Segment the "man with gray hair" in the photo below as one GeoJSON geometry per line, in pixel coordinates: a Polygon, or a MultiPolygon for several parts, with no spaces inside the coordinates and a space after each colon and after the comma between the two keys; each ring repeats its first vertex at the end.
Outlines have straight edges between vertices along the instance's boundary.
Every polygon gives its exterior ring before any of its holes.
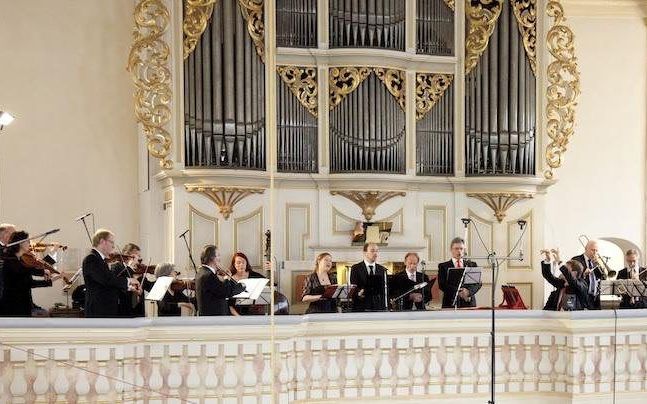
{"type": "Polygon", "coordinates": [[[596,256],[598,255],[598,244],[596,240],[590,240],[586,243],[584,253],[573,257],[572,260],[578,261],[583,265],[584,271],[582,277],[587,281],[588,289],[588,301],[587,308],[590,310],[600,310],[600,292],[599,281],[607,278],[598,264],[596,256]]]}
{"type": "MultiPolygon", "coordinates": [[[[644,282],[647,281],[647,270],[639,265],[639,259],[640,255],[637,249],[628,249],[625,254],[625,268],[619,271],[617,276],[617,280],[626,279],[640,280],[644,282]]],[[[636,297],[625,295],[623,295],[619,308],[624,309],[647,308],[647,297],[636,297]]]]}
{"type": "Polygon", "coordinates": [[[439,287],[443,293],[442,308],[449,308],[476,307],[476,301],[475,296],[481,287],[481,283],[468,285],[463,285],[459,288],[458,282],[452,282],[449,277],[449,272],[454,268],[477,267],[476,263],[463,258],[465,251],[465,243],[462,238],[457,237],[452,240],[450,245],[451,259],[438,265],[438,277],[439,287]],[[458,296],[454,305],[454,300],[457,294],[458,296]]]}

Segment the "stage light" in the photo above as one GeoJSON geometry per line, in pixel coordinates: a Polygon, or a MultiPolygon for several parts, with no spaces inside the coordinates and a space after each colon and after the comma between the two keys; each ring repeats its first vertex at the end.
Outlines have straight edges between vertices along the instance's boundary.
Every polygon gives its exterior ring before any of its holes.
{"type": "Polygon", "coordinates": [[[2,130],[4,126],[9,125],[15,118],[9,113],[5,111],[0,111],[0,130],[2,130]]]}

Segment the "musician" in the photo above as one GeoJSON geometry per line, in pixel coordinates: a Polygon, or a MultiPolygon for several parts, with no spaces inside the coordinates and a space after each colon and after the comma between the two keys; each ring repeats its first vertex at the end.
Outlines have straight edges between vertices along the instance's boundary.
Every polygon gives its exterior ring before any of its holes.
{"type": "Polygon", "coordinates": [[[587,283],[587,289],[588,299],[587,308],[590,310],[600,310],[600,294],[599,281],[606,278],[606,277],[596,261],[596,256],[598,253],[598,244],[596,240],[589,240],[585,246],[585,250],[583,254],[572,257],[572,260],[578,261],[584,269],[583,276],[587,283]]]}
{"type": "MultiPolygon", "coordinates": [[[[229,270],[235,280],[238,281],[249,278],[266,278],[258,272],[253,271],[253,270],[246,255],[241,252],[236,252],[233,256],[229,268],[229,270]]],[[[229,299],[229,305],[231,314],[236,316],[241,315],[246,315],[250,314],[250,305],[236,305],[236,299],[229,299]]]]}
{"type": "Polygon", "coordinates": [[[382,311],[387,309],[385,301],[385,288],[386,268],[376,263],[379,253],[379,249],[376,243],[365,243],[363,249],[364,260],[351,267],[350,283],[356,285],[357,292],[353,297],[353,311],[361,312],[366,311],[382,311]]]}
{"type": "MultiPolygon", "coordinates": [[[[454,268],[477,267],[476,263],[468,260],[463,259],[465,248],[465,243],[462,238],[457,237],[452,240],[450,245],[451,259],[438,265],[438,276],[439,288],[443,293],[442,308],[452,308],[457,291],[458,286],[458,282],[452,284],[449,278],[449,274],[450,268],[454,268]]],[[[475,284],[463,285],[458,291],[458,296],[456,300],[456,307],[460,308],[465,307],[476,307],[476,302],[475,295],[481,289],[482,283],[475,284]]]]}
{"type": "MultiPolygon", "coordinates": [[[[625,268],[619,271],[616,279],[633,279],[640,280],[644,282],[647,281],[647,272],[645,268],[639,266],[639,252],[635,249],[628,249],[625,254],[625,268]]],[[[647,308],[647,297],[638,297],[623,295],[619,308],[622,309],[626,309],[647,308]]]]}
{"type": "MultiPolygon", "coordinates": [[[[157,302],[158,306],[158,316],[181,316],[181,305],[191,305],[189,297],[181,291],[175,290],[170,286],[164,295],[163,299],[157,302]]],[[[180,274],[176,269],[174,264],[168,263],[157,264],[155,271],[156,278],[168,276],[175,278],[180,274]]]]}
{"type": "Polygon", "coordinates": [[[302,294],[302,302],[309,303],[309,306],[305,314],[316,313],[332,313],[337,312],[336,299],[327,299],[322,297],[326,285],[333,285],[337,283],[335,274],[329,274],[332,267],[332,258],[330,253],[325,252],[320,254],[316,258],[315,265],[313,271],[308,277],[305,282],[302,294]]]}
{"type": "MultiPolygon", "coordinates": [[[[110,265],[111,271],[119,278],[138,278],[135,274],[137,264],[141,261],[141,249],[135,244],[131,243],[127,243],[123,248],[121,253],[124,261],[119,260],[110,265]]],[[[139,293],[132,291],[119,291],[118,316],[121,317],[132,318],[140,316],[144,316],[144,308],[142,300],[139,293]]],[[[143,284],[143,278],[140,283],[143,284]]]]}
{"type": "MultiPolygon", "coordinates": [[[[393,292],[390,296],[393,298],[401,295],[412,289],[415,286],[427,281],[422,273],[417,271],[418,265],[420,260],[418,254],[414,252],[410,252],[405,255],[404,261],[405,265],[405,270],[395,275],[393,279],[393,292]]],[[[431,287],[428,285],[410,293],[401,299],[401,310],[414,310],[425,310],[425,306],[431,299],[431,287]]]]}
{"type": "Polygon", "coordinates": [[[556,288],[549,296],[549,297],[543,310],[570,311],[583,310],[588,307],[588,282],[582,278],[583,269],[581,263],[576,260],[571,260],[562,265],[558,250],[554,249],[552,251],[555,264],[559,266],[561,274],[559,277],[555,277],[552,272],[550,252],[547,250],[542,250],[546,258],[542,262],[542,275],[550,284],[556,288]]]}
{"type": "Polygon", "coordinates": [[[98,229],[92,238],[93,249],[84,259],[82,265],[82,271],[86,286],[85,317],[119,317],[119,295],[128,291],[139,291],[139,282],[131,277],[119,277],[111,271],[105,260],[114,251],[114,235],[111,231],[104,229],[98,229]]]}
{"type": "Polygon", "coordinates": [[[3,282],[3,269],[4,264],[3,262],[4,258],[7,253],[5,246],[9,244],[9,240],[11,236],[16,230],[15,225],[6,223],[2,223],[4,224],[0,224],[0,298],[2,298],[3,290],[4,289],[3,282]]]}
{"type": "Polygon", "coordinates": [[[29,252],[30,244],[28,240],[29,236],[25,231],[14,231],[4,245],[13,243],[17,241],[24,240],[23,242],[7,248],[4,259],[4,265],[2,273],[3,279],[3,292],[0,301],[0,316],[31,317],[33,304],[31,288],[35,287],[46,286],[51,286],[52,282],[49,271],[35,268],[26,267],[21,261],[22,255],[29,252]],[[31,276],[44,276],[46,280],[42,281],[34,280],[31,276]]]}
{"type": "Polygon", "coordinates": [[[220,253],[215,245],[206,245],[203,250],[200,257],[202,266],[196,276],[196,294],[199,316],[230,315],[231,313],[228,306],[227,299],[245,290],[244,285],[236,283],[227,277],[227,273],[223,270],[219,268],[220,258],[220,253]]]}

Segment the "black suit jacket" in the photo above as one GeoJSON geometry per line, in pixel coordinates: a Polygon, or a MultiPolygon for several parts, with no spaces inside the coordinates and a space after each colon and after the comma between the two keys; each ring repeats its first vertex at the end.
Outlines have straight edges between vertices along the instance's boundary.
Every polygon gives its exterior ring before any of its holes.
{"type": "MultiPolygon", "coordinates": [[[[640,298],[635,302],[633,298],[623,294],[621,302],[619,307],[622,309],[647,308],[647,297],[640,298]]],[[[616,279],[629,279],[628,273],[628,269],[626,267],[618,272],[616,279]]],[[[647,281],[647,270],[645,273],[645,267],[639,267],[639,278],[642,282],[647,281]]]]}
{"type": "Polygon", "coordinates": [[[580,278],[574,279],[569,270],[564,266],[560,266],[560,272],[564,275],[564,279],[555,277],[552,273],[551,264],[542,261],[542,275],[556,290],[551,292],[544,308],[544,310],[557,310],[557,307],[562,289],[566,287],[565,293],[568,294],[574,295],[576,299],[574,309],[577,310],[582,310],[587,308],[588,302],[587,292],[588,282],[580,278]],[[566,284],[567,280],[569,285],[567,288],[566,284]]]}
{"type": "Polygon", "coordinates": [[[230,315],[229,305],[227,299],[245,290],[243,284],[236,284],[227,279],[223,283],[207,266],[202,266],[198,271],[195,279],[196,287],[196,296],[199,316],[230,315]]]}
{"type": "MultiPolygon", "coordinates": [[[[595,294],[587,296],[587,308],[590,310],[598,310],[601,308],[600,303],[600,299],[599,288],[596,287],[596,291],[595,294]]],[[[588,268],[584,254],[572,257],[571,259],[579,262],[582,266],[585,271],[588,268]]],[[[598,282],[601,280],[606,278],[600,268],[596,267],[593,272],[598,282]]],[[[586,283],[588,287],[590,281],[589,276],[581,277],[586,283]]]]}
{"type": "Polygon", "coordinates": [[[84,259],[82,265],[82,271],[86,288],[85,313],[85,317],[118,317],[119,294],[127,291],[128,285],[127,279],[118,277],[109,268],[108,264],[103,260],[98,252],[93,249],[84,259]]]}
{"type": "MultiPolygon", "coordinates": [[[[133,296],[135,292],[129,291],[119,291],[118,316],[121,317],[136,317],[143,314],[139,313],[137,309],[137,305],[133,304],[136,300],[133,296]]],[[[128,268],[121,262],[116,262],[110,266],[111,271],[119,278],[127,278],[132,277],[132,270],[129,266],[128,268]]]]}
{"type": "Polygon", "coordinates": [[[32,268],[26,268],[19,260],[16,256],[5,256],[4,259],[2,272],[4,288],[0,302],[0,315],[7,316],[30,317],[33,305],[31,287],[48,286],[52,286],[52,281],[37,281],[32,278],[33,275],[38,276],[42,276],[45,271],[32,268]]]}
{"type": "MultiPolygon", "coordinates": [[[[443,292],[442,308],[450,308],[454,307],[452,304],[457,291],[458,284],[452,284],[449,280],[449,269],[455,267],[453,262],[451,259],[438,265],[438,277],[439,287],[443,292]]],[[[469,290],[471,298],[469,301],[465,301],[459,296],[456,301],[459,308],[464,307],[476,307],[476,302],[475,295],[480,289],[482,285],[481,283],[478,284],[464,285],[465,289],[469,290]]],[[[471,261],[463,260],[464,267],[477,267],[476,263],[471,261]]]]}
{"type": "MultiPolygon", "coordinates": [[[[416,285],[426,281],[425,276],[420,272],[416,272],[416,281],[414,282],[409,279],[408,274],[405,270],[393,276],[392,283],[392,289],[390,292],[390,297],[391,299],[399,296],[408,291],[416,285]]],[[[422,288],[411,293],[419,293],[423,295],[423,301],[415,303],[417,310],[425,310],[425,304],[431,300],[431,289],[433,282],[422,288]]],[[[407,295],[401,299],[402,304],[396,303],[396,307],[401,307],[402,310],[412,310],[414,303],[407,295]]]]}
{"type": "Polygon", "coordinates": [[[369,276],[367,268],[363,261],[352,266],[351,271],[350,280],[351,284],[357,285],[356,291],[353,298],[353,311],[381,311],[386,310],[384,291],[385,287],[386,268],[374,262],[375,267],[373,276],[369,276]],[[365,296],[361,297],[358,294],[363,288],[365,296]]]}

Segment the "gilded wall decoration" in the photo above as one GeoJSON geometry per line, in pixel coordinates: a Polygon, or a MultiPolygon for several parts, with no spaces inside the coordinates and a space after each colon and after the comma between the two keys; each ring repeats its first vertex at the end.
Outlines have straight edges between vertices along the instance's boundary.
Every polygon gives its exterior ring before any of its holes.
{"type": "Polygon", "coordinates": [[[492,34],[502,10],[503,0],[467,0],[466,5],[467,32],[465,40],[465,74],[469,73],[477,64],[480,57],[487,47],[489,39],[492,34]]]}
{"type": "Polygon", "coordinates": [[[183,54],[185,59],[193,52],[200,37],[206,29],[208,22],[211,17],[216,0],[184,0],[183,34],[184,32],[183,44],[184,52],[183,54]]]}
{"type": "Polygon", "coordinates": [[[165,127],[169,123],[171,116],[170,104],[172,100],[171,81],[171,74],[169,66],[170,56],[170,48],[164,37],[170,23],[170,16],[163,0],[140,0],[134,8],[134,18],[135,24],[133,34],[134,38],[128,59],[128,70],[132,75],[135,87],[134,100],[135,119],[142,125],[142,129],[147,141],[147,147],[150,154],[156,158],[160,159],[160,164],[163,169],[171,169],[173,164],[169,157],[172,141],[170,134],[165,127]]]}
{"type": "Polygon", "coordinates": [[[434,106],[444,94],[451,84],[453,80],[453,75],[449,74],[421,73],[416,73],[416,120],[421,120],[434,106]]]}
{"type": "Polygon", "coordinates": [[[200,184],[186,184],[185,187],[188,192],[197,192],[203,194],[214,202],[226,221],[233,211],[234,206],[239,202],[248,196],[254,194],[260,194],[264,193],[264,189],[233,187],[223,187],[200,184]]]}
{"type": "Polygon", "coordinates": [[[395,69],[375,68],[373,70],[378,78],[383,82],[390,94],[394,96],[402,110],[406,112],[406,103],[405,99],[406,87],[406,75],[405,71],[395,69]]]}
{"type": "Polygon", "coordinates": [[[247,28],[251,38],[254,43],[257,53],[263,62],[265,62],[264,35],[264,0],[239,0],[240,8],[242,14],[247,23],[247,28]]]}
{"type": "Polygon", "coordinates": [[[562,157],[566,150],[569,141],[574,132],[575,118],[575,109],[580,91],[580,75],[577,64],[577,58],[575,54],[574,35],[572,31],[565,23],[564,11],[560,0],[549,0],[547,6],[547,15],[554,18],[553,24],[547,34],[547,50],[554,59],[548,66],[547,79],[549,84],[547,88],[547,100],[546,114],[548,119],[547,124],[547,133],[550,141],[547,146],[545,156],[548,167],[544,172],[544,178],[553,179],[553,170],[561,166],[562,162],[562,157]]]}
{"type": "Polygon", "coordinates": [[[467,193],[467,196],[480,200],[493,210],[495,216],[500,224],[505,217],[508,209],[516,203],[524,199],[532,199],[535,195],[531,193],[467,193]]]}
{"type": "Polygon", "coordinates": [[[445,4],[453,11],[455,11],[455,0],[444,0],[445,4]]]}
{"type": "Polygon", "coordinates": [[[317,78],[316,73],[317,69],[313,67],[285,66],[277,66],[277,71],[280,77],[288,86],[290,90],[297,98],[300,103],[316,118],[318,114],[318,101],[317,103],[318,91],[317,78]]]}
{"type": "Polygon", "coordinates": [[[343,99],[347,95],[356,89],[369,75],[371,71],[368,67],[333,67],[329,69],[329,98],[330,110],[334,109],[343,99]]]}
{"type": "Polygon", "coordinates": [[[366,221],[370,222],[375,213],[376,208],[387,200],[397,196],[404,196],[407,194],[402,191],[357,191],[335,190],[331,190],[330,195],[340,195],[350,200],[359,206],[366,221]]]}
{"type": "Polygon", "coordinates": [[[536,76],[536,24],[537,20],[536,9],[536,0],[511,0],[511,6],[513,9],[518,25],[520,33],[523,39],[523,44],[533,72],[536,76]]]}

